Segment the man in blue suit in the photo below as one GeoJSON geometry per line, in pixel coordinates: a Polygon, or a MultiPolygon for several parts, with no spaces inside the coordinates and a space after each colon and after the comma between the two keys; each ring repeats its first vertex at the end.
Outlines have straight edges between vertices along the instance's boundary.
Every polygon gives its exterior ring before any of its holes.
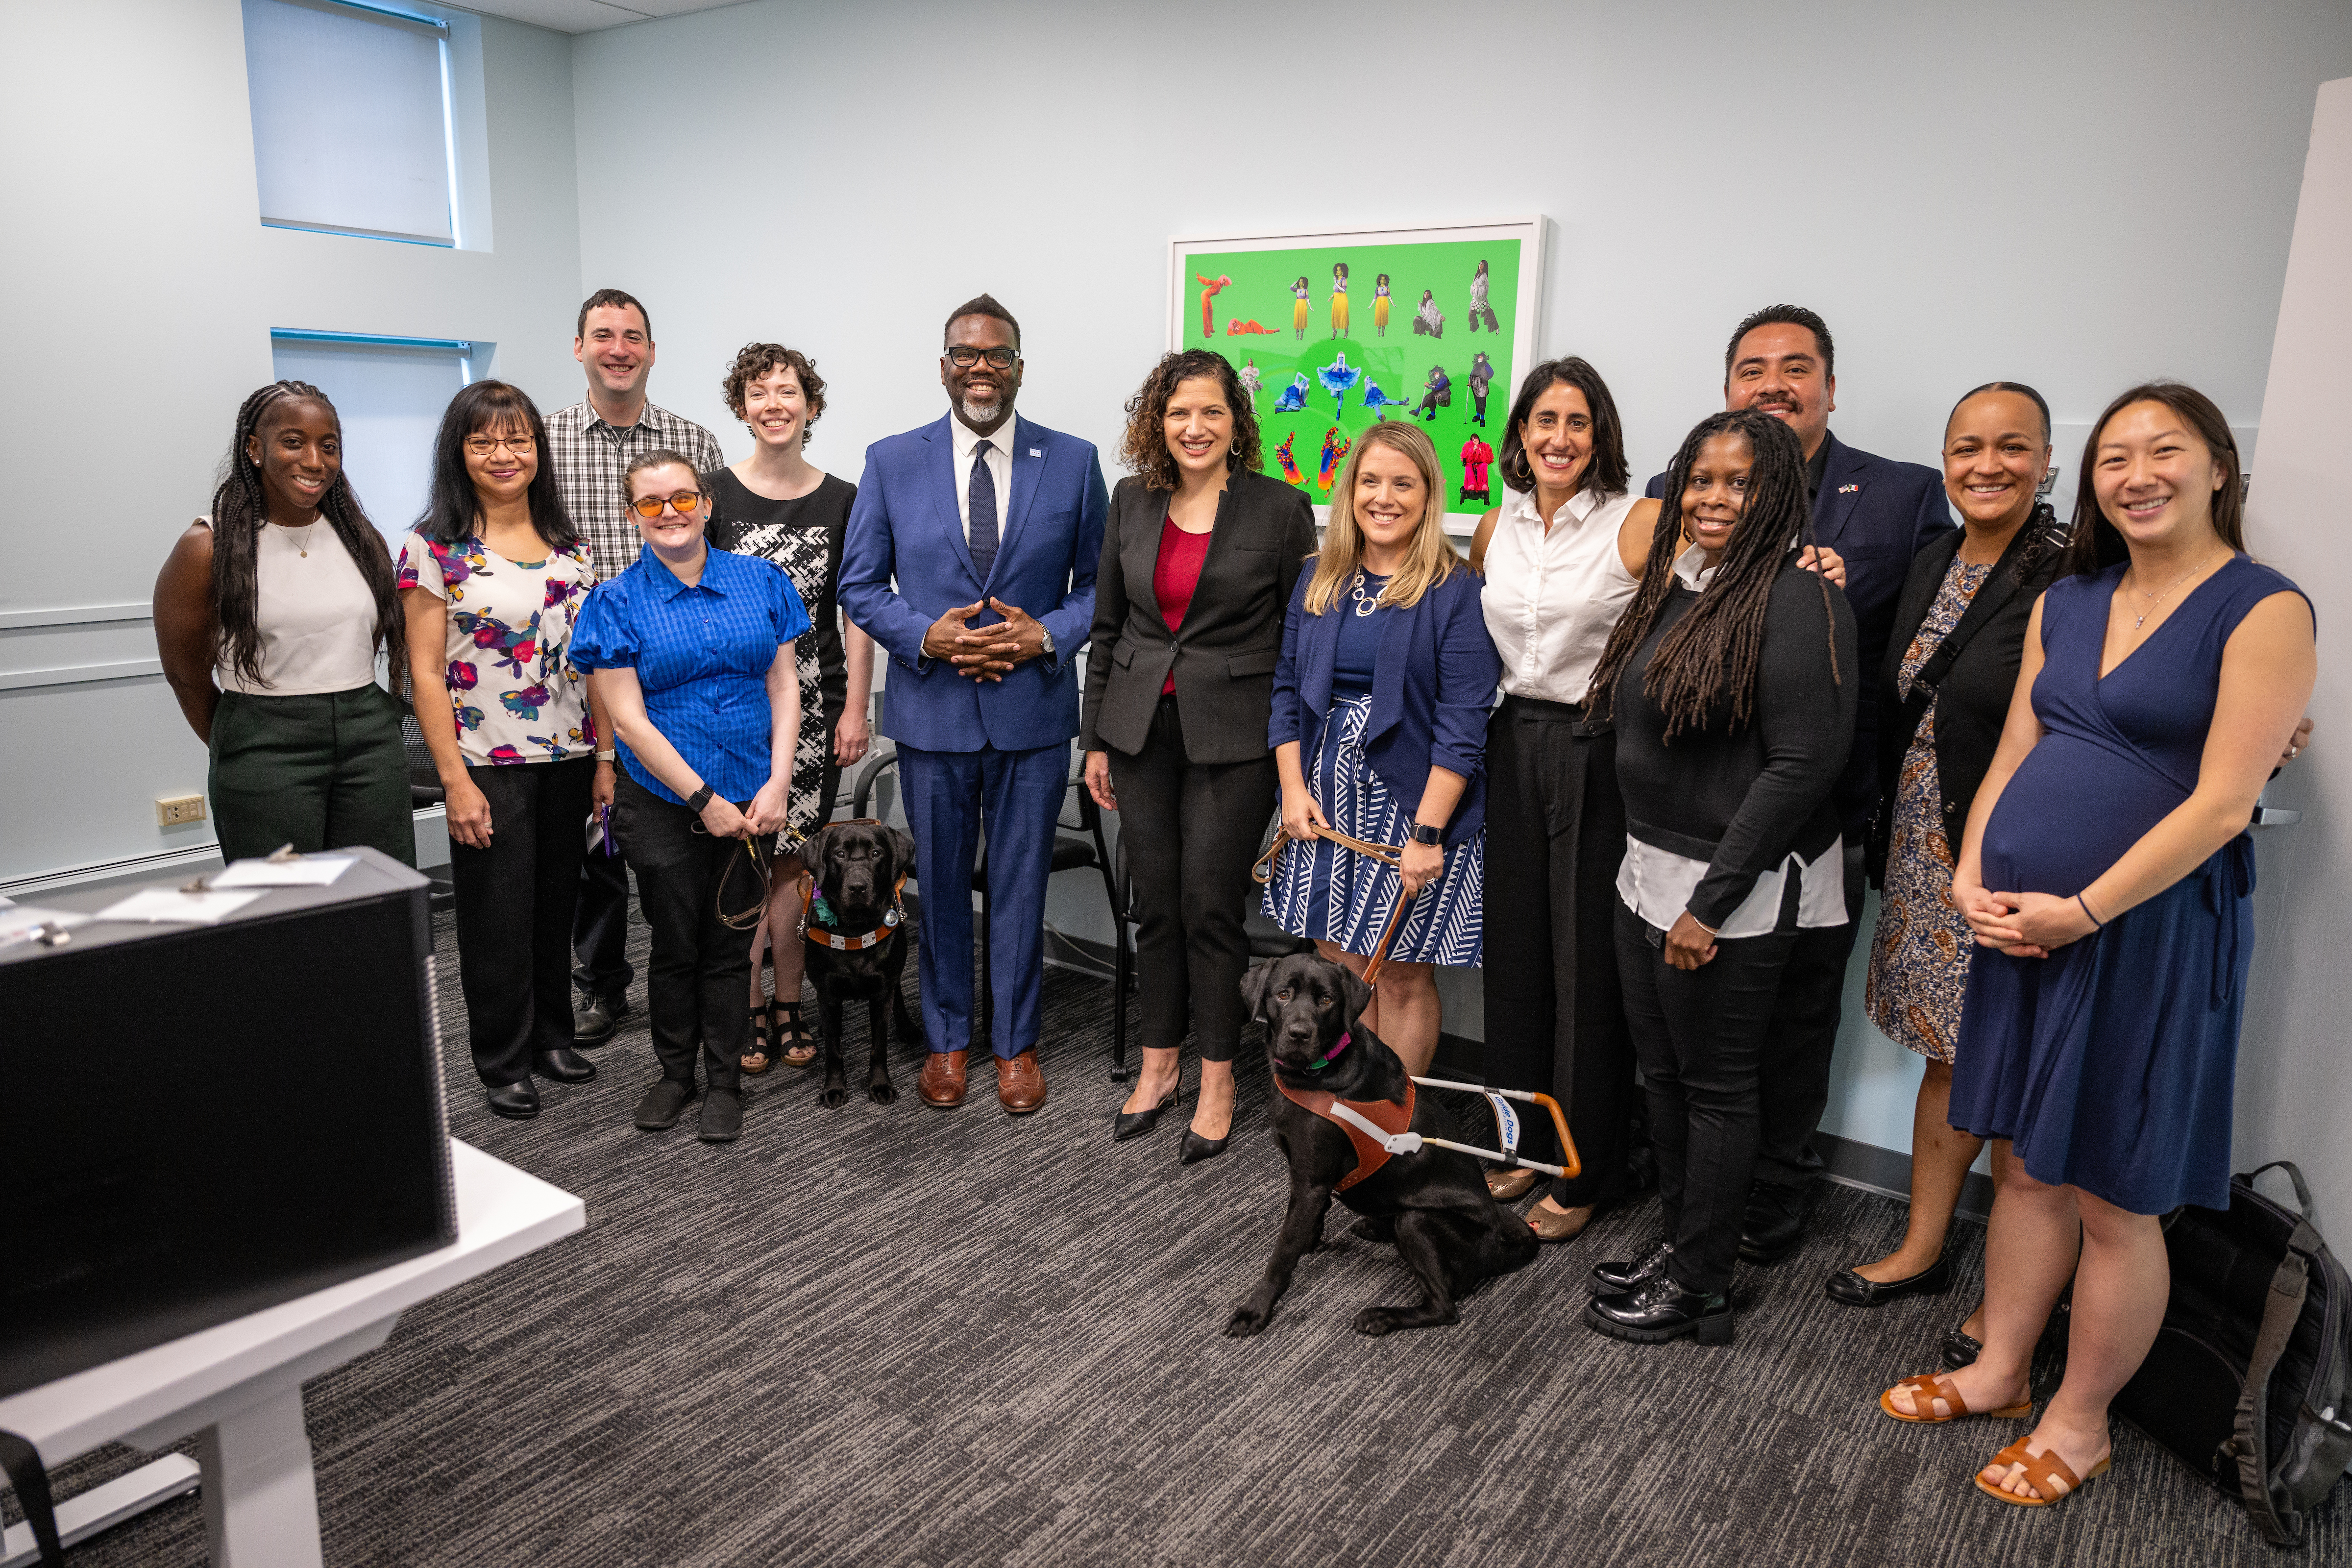
{"type": "Polygon", "coordinates": [[[950,314],[940,368],[952,412],[934,424],[873,444],[847,526],[837,595],[844,612],[894,658],[885,699],[921,883],[919,963],[922,1014],[929,1053],[919,1083],[924,1102],[942,1110],[963,1102],[974,1006],[971,888],[981,831],[986,826],[993,1046],[1000,1102],[1014,1115],[1035,1110],[1046,1095],[1034,1048],[1039,1031],[1044,909],[1056,819],[1066,786],[1070,741],[1079,732],[1079,694],[1073,664],[1090,630],[1108,494],[1093,445],[1013,416],[1023,369],[1017,321],[986,293],[950,314]]]}
{"type": "MultiPolygon", "coordinates": [[[[1846,677],[1861,682],[1856,736],[1834,796],[1843,823],[1848,921],[1841,926],[1802,931],[1782,975],[1760,1085],[1761,1136],[1739,1255],[1750,1263],[1775,1264],[1801,1240],[1807,1196],[1823,1163],[1810,1143],[1824,1108],[1845,980],[1863,902],[1863,847],[1883,782],[1876,778],[1876,678],[1885,654],[1895,606],[1913,557],[1937,532],[1954,527],[1939,470],[1865,453],[1840,442],[1827,427],[1836,392],[1832,334],[1817,312],[1783,303],[1760,309],[1738,323],[1726,352],[1726,407],[1754,408],[1784,420],[1799,436],[1807,461],[1816,542],[1844,558],[1846,592],[1857,626],[1860,668],[1846,677]]],[[[1646,493],[1661,496],[1664,475],[1652,479],[1646,493]]]]}

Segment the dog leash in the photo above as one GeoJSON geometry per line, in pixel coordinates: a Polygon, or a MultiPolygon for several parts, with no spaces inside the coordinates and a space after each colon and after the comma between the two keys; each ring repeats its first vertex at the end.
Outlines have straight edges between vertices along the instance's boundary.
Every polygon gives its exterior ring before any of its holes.
{"type": "MultiPolygon", "coordinates": [[[[1401,870],[1402,847],[1360,839],[1325,826],[1313,827],[1308,839],[1291,834],[1286,826],[1278,826],[1272,844],[1253,865],[1251,875],[1255,882],[1264,886],[1272,880],[1282,850],[1292,842],[1307,843],[1312,837],[1327,839],[1381,864],[1401,870]]],[[[1391,946],[1413,900],[1413,895],[1401,888],[1398,899],[1361,976],[1368,988],[1376,986],[1391,946]]]]}

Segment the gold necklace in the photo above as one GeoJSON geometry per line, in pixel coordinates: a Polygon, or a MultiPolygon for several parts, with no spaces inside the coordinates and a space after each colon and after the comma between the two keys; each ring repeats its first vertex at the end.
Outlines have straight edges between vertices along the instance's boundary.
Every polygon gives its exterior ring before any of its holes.
{"type": "Polygon", "coordinates": [[[2147,616],[2163,598],[2210,563],[2221,551],[2210,552],[2194,566],[2169,584],[2160,592],[2151,593],[2135,588],[2135,592],[2139,592],[2152,603],[2135,619],[2134,633],[2137,633],[2147,616]]]}
{"type": "MultiPolygon", "coordinates": [[[[308,553],[307,545],[319,520],[315,515],[310,523],[304,525],[299,538],[292,541],[298,543],[298,552],[301,557],[307,559],[308,553]]],[[[295,531],[289,527],[286,531],[291,540],[295,531]]]]}

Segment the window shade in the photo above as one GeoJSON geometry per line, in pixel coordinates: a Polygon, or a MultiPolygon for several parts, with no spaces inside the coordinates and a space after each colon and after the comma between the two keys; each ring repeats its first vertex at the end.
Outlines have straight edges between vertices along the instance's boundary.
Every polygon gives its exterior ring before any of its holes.
{"type": "Polygon", "coordinates": [[[467,350],[453,344],[353,342],[272,335],[275,375],[315,384],[334,403],[343,430],[343,468],[370,519],[396,548],[399,542],[424,510],[428,492],[434,443],[446,405],[467,382],[467,350]]]}
{"type": "Polygon", "coordinates": [[[441,30],[425,23],[304,0],[242,0],[261,219],[265,224],[455,245],[441,30]]]}

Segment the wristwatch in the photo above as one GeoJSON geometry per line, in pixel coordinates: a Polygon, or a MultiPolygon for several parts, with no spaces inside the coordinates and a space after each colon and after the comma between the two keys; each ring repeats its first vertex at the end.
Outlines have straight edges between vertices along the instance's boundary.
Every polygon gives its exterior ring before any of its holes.
{"type": "Polygon", "coordinates": [[[1444,827],[1417,823],[1412,824],[1409,833],[1410,841],[1418,845],[1433,847],[1442,845],[1444,837],[1444,827]]]}
{"type": "Polygon", "coordinates": [[[1041,641],[1044,653],[1050,658],[1056,656],[1056,647],[1050,631],[1041,625],[1040,629],[1041,641]]]}
{"type": "Polygon", "coordinates": [[[685,802],[688,808],[698,815],[702,812],[713,797],[714,792],[712,786],[706,783],[685,802]]]}

